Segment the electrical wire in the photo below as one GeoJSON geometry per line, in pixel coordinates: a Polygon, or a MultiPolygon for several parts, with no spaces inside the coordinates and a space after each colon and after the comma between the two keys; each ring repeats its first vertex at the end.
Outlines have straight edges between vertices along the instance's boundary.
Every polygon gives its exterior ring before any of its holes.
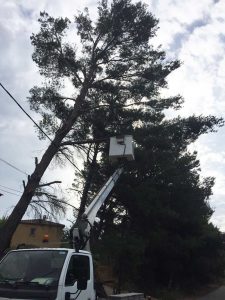
{"type": "Polygon", "coordinates": [[[16,190],[8,187],[0,184],[0,187],[6,188],[6,189],[17,192],[22,193],[22,191],[16,190]]]}
{"type": "MultiPolygon", "coordinates": [[[[0,191],[2,191],[13,195],[20,196],[20,195],[13,193],[9,191],[5,190],[6,189],[20,193],[21,194],[24,192],[14,189],[10,188],[6,186],[0,184],[0,191]],[[5,188],[5,189],[2,189],[2,187],[5,188]]],[[[62,203],[71,207],[74,209],[75,209],[77,208],[69,203],[62,201],[61,201],[62,203]]],[[[33,199],[34,201],[38,202],[41,200],[37,199],[33,199]]]]}
{"type": "Polygon", "coordinates": [[[0,161],[4,162],[4,163],[13,168],[19,172],[20,172],[28,176],[29,174],[22,170],[18,168],[12,164],[5,160],[1,158],[0,157],[0,161]]]}
{"type": "Polygon", "coordinates": [[[35,121],[24,109],[19,103],[11,94],[2,84],[1,82],[0,85],[3,89],[10,97],[19,107],[26,115],[38,128],[48,139],[52,142],[52,141],[48,136],[35,121]]]}
{"type": "MultiPolygon", "coordinates": [[[[6,88],[5,88],[1,82],[0,81],[0,85],[2,88],[10,97],[19,107],[26,115],[35,125],[47,138],[51,143],[53,143],[54,146],[58,148],[54,143],[53,141],[44,131],[36,122],[25,110],[19,103],[6,88]]],[[[65,153],[59,149],[59,150],[70,163],[81,173],[81,172],[77,166],[67,157],[65,153]]]]}
{"type": "Polygon", "coordinates": [[[19,194],[13,193],[8,191],[1,188],[0,187],[0,191],[2,191],[6,193],[11,194],[17,196],[21,196],[19,194]]]}

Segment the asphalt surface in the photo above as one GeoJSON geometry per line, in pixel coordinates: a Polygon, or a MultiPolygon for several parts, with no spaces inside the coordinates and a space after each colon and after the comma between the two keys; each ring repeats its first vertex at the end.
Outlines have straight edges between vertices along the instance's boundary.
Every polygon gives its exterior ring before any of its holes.
{"type": "Polygon", "coordinates": [[[223,286],[206,295],[195,299],[198,300],[225,300],[225,286],[223,286]]]}

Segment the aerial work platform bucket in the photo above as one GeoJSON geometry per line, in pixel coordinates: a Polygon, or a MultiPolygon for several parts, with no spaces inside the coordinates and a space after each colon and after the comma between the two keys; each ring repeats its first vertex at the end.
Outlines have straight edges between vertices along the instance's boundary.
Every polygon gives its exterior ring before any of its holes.
{"type": "Polygon", "coordinates": [[[133,137],[130,135],[123,135],[112,137],[110,139],[109,155],[109,159],[112,161],[115,161],[122,158],[129,160],[129,161],[134,160],[134,156],[133,137]]]}

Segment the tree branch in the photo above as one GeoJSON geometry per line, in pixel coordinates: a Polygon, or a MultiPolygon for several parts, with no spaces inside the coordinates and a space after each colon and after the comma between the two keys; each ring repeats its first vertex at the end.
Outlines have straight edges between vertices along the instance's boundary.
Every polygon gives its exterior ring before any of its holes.
{"type": "Polygon", "coordinates": [[[114,36],[111,40],[112,41],[109,41],[106,45],[98,54],[96,58],[96,61],[100,59],[98,58],[102,59],[101,58],[104,54],[109,48],[113,43],[116,39],[114,36]]]}
{"type": "Polygon", "coordinates": [[[63,96],[57,96],[56,98],[60,99],[71,100],[75,102],[77,100],[74,98],[63,96]]]}
{"type": "MultiPolygon", "coordinates": [[[[51,202],[47,200],[34,199],[33,198],[31,203],[39,204],[40,202],[42,203],[46,203],[51,204],[51,202]]],[[[59,203],[58,205],[60,206],[60,203],[61,203],[65,205],[69,206],[76,210],[78,210],[76,207],[70,204],[65,201],[57,199],[59,200],[57,200],[59,203]]]]}
{"type": "Polygon", "coordinates": [[[50,185],[58,183],[62,183],[62,181],[53,181],[51,182],[39,185],[38,188],[46,186],[50,186],[50,185]]]}
{"type": "Polygon", "coordinates": [[[83,144],[87,144],[99,142],[103,142],[109,139],[110,138],[103,138],[99,139],[90,139],[78,141],[71,142],[73,141],[68,141],[62,142],[60,146],[70,146],[83,144]]]}
{"type": "MultiPolygon", "coordinates": [[[[136,104],[136,102],[128,104],[120,105],[116,105],[113,107],[117,108],[115,107],[119,108],[128,107],[133,105],[137,105],[148,104],[148,102],[145,102],[142,101],[138,102],[136,104]]],[[[95,109],[96,109],[104,107],[108,107],[111,105],[107,104],[101,104],[103,105],[99,105],[91,107],[90,108],[85,110],[81,110],[82,113],[95,109]]]]}
{"type": "Polygon", "coordinates": [[[75,77],[76,77],[81,85],[83,84],[83,83],[77,72],[74,72],[75,77]]]}

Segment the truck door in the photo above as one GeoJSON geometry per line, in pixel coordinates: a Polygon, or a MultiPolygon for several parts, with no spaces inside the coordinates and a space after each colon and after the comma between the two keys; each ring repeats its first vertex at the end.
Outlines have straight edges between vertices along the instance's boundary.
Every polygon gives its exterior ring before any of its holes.
{"type": "Polygon", "coordinates": [[[95,295],[93,285],[93,276],[91,276],[91,269],[90,260],[89,256],[85,255],[77,254],[75,254],[71,256],[68,266],[64,282],[63,294],[64,292],[63,300],[66,299],[74,300],[77,299],[77,300],[84,299],[95,299],[95,295]],[[80,281],[85,282],[86,280],[87,284],[87,285],[86,289],[82,290],[77,289],[79,288],[78,284],[76,284],[80,281]],[[69,296],[70,293],[70,298],[69,296]]]}

